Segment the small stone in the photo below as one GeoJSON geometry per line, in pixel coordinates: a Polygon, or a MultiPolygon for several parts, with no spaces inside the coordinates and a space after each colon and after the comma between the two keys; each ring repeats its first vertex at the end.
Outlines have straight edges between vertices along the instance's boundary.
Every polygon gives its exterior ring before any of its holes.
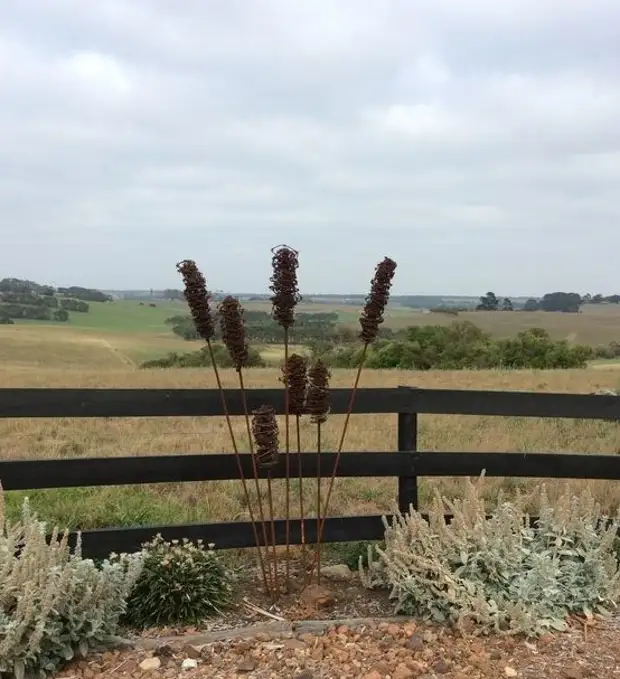
{"type": "Polygon", "coordinates": [[[424,642],[429,643],[436,641],[437,637],[431,630],[425,630],[423,633],[422,637],[424,641],[424,642]]]}
{"type": "Polygon", "coordinates": [[[398,625],[394,624],[390,624],[387,629],[387,632],[390,636],[395,637],[399,635],[400,633],[400,628],[398,625]]]}
{"type": "Polygon", "coordinates": [[[153,657],[145,658],[139,665],[140,669],[144,671],[153,671],[159,669],[161,666],[161,661],[159,657],[155,656],[153,657]]]}
{"type": "Polygon", "coordinates": [[[272,641],[273,638],[271,634],[267,632],[257,632],[254,636],[255,640],[261,642],[268,642],[272,641]]]}
{"type": "Polygon", "coordinates": [[[294,650],[303,650],[307,648],[307,644],[302,641],[298,639],[282,639],[282,645],[285,649],[294,650]]]}
{"type": "Polygon", "coordinates": [[[566,679],[583,679],[584,674],[581,668],[577,665],[573,665],[563,669],[563,677],[566,679]]]}
{"type": "Polygon", "coordinates": [[[327,579],[337,582],[345,582],[350,581],[353,577],[353,573],[346,564],[338,564],[336,565],[329,565],[321,568],[321,575],[327,579]]]}
{"type": "Polygon", "coordinates": [[[304,590],[300,596],[300,600],[302,603],[311,607],[320,608],[330,608],[335,602],[334,595],[327,589],[318,585],[311,585],[304,590]]]}
{"type": "Polygon", "coordinates": [[[413,670],[403,663],[399,663],[394,670],[392,674],[392,679],[411,679],[415,676],[413,670]]]}
{"type": "Polygon", "coordinates": [[[181,665],[181,669],[185,671],[186,670],[194,669],[198,667],[198,660],[194,658],[185,658],[182,663],[181,665]]]}
{"type": "Polygon", "coordinates": [[[506,666],[504,669],[504,675],[507,677],[513,678],[518,676],[518,671],[510,666],[506,666]]]}
{"type": "Polygon", "coordinates": [[[249,673],[255,670],[257,665],[255,661],[250,657],[246,657],[237,667],[237,672],[242,673],[249,673]]]}
{"type": "Polygon", "coordinates": [[[154,650],[154,655],[161,657],[173,657],[173,650],[170,645],[164,643],[158,645],[154,650]]]}
{"type": "Polygon", "coordinates": [[[502,657],[502,652],[496,649],[490,652],[489,657],[492,660],[500,660],[502,657]]]}
{"type": "Polygon", "coordinates": [[[194,659],[198,659],[202,657],[201,651],[201,647],[196,646],[188,644],[183,649],[183,653],[189,658],[194,659]]]}
{"type": "Polygon", "coordinates": [[[364,675],[362,679],[383,679],[382,675],[380,674],[375,670],[371,670],[370,672],[364,675]]]}
{"type": "Polygon", "coordinates": [[[421,635],[416,632],[406,641],[405,646],[408,650],[415,652],[419,652],[423,650],[424,646],[424,641],[421,635]]]}
{"type": "Polygon", "coordinates": [[[451,669],[451,665],[443,659],[438,661],[438,662],[434,664],[433,669],[437,674],[447,674],[451,669]]]}
{"type": "Polygon", "coordinates": [[[371,667],[371,671],[377,672],[381,677],[384,677],[391,674],[390,666],[385,662],[380,661],[371,667]]]}
{"type": "Polygon", "coordinates": [[[306,669],[301,672],[295,675],[295,679],[313,679],[313,674],[310,670],[306,669]]]}

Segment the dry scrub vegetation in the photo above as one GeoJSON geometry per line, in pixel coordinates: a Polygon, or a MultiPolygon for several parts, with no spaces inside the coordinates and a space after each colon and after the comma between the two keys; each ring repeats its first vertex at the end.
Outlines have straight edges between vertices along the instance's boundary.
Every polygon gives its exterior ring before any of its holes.
{"type": "MultiPolygon", "coordinates": [[[[0,430],[4,459],[232,452],[224,418],[0,419],[0,430]]],[[[248,519],[243,494],[237,482],[214,482],[141,486],[50,490],[25,493],[6,493],[10,512],[15,515],[25,494],[29,495],[33,507],[43,517],[73,528],[211,520],[248,519]]],[[[572,452],[611,454],[620,453],[620,427],[611,422],[595,421],[421,415],[419,427],[420,450],[461,451],[572,452]]],[[[615,369],[565,371],[525,371],[433,372],[365,371],[361,387],[417,386],[432,388],[484,389],[585,393],[601,388],[617,388],[620,376],[615,369]]],[[[19,368],[4,368],[1,373],[4,387],[169,388],[216,388],[211,371],[189,369],[152,371],[118,370],[74,370],[19,368]]],[[[330,504],[331,515],[391,512],[397,487],[395,479],[339,479],[330,504]]],[[[396,415],[353,416],[345,450],[391,451],[396,448],[396,415]]],[[[620,492],[614,482],[570,482],[577,491],[587,485],[606,510],[618,507],[620,492]]],[[[423,479],[421,497],[425,504],[438,484],[447,496],[461,495],[462,479],[423,479]]],[[[247,388],[265,388],[274,386],[280,373],[274,369],[247,370],[247,388]]],[[[485,496],[492,500],[500,486],[507,490],[529,486],[537,480],[513,479],[489,479],[485,484],[485,496]]],[[[335,450],[342,427],[343,416],[331,416],[324,429],[324,450],[335,450]]],[[[334,371],[331,383],[333,387],[351,387],[353,371],[334,371]]],[[[311,479],[303,483],[307,512],[315,509],[315,484],[311,479]]],[[[310,423],[302,423],[303,448],[310,451],[315,438],[310,423]]],[[[245,422],[241,416],[233,420],[241,449],[246,445],[245,422]]],[[[277,514],[282,515],[284,503],[281,481],[274,481],[277,514]]],[[[225,387],[236,388],[239,380],[233,370],[221,372],[225,387]]],[[[549,482],[551,501],[560,490],[563,482],[549,482]]]]}

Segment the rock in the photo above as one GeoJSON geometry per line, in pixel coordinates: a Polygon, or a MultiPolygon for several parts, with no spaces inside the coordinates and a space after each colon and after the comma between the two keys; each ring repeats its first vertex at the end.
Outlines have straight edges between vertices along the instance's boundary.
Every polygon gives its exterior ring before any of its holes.
{"type": "Polygon", "coordinates": [[[185,658],[182,663],[181,665],[181,669],[183,670],[187,670],[194,669],[198,667],[198,660],[194,658],[185,658]]]}
{"type": "Polygon", "coordinates": [[[364,675],[362,679],[384,679],[382,678],[384,677],[375,670],[371,670],[370,672],[364,675]]]}
{"type": "Polygon", "coordinates": [[[564,668],[562,674],[565,679],[583,679],[584,674],[581,668],[577,665],[574,665],[564,668]]]}
{"type": "Polygon", "coordinates": [[[430,630],[425,630],[423,633],[422,637],[425,643],[432,643],[437,640],[437,635],[435,634],[430,630]]]}
{"type": "Polygon", "coordinates": [[[266,632],[257,632],[254,636],[254,640],[261,642],[268,642],[272,641],[273,637],[270,633],[266,632]]]}
{"type": "Polygon", "coordinates": [[[397,624],[390,624],[386,630],[389,635],[393,637],[395,637],[399,636],[401,629],[397,624]]]}
{"type": "Polygon", "coordinates": [[[257,665],[255,661],[250,657],[246,657],[237,667],[237,672],[242,673],[248,673],[252,672],[256,669],[257,665]]]}
{"type": "Polygon", "coordinates": [[[507,677],[513,678],[518,676],[518,671],[510,666],[506,666],[504,669],[504,675],[507,677]]]}
{"type": "Polygon", "coordinates": [[[422,636],[416,631],[412,636],[407,639],[405,646],[408,650],[415,652],[419,652],[423,650],[424,646],[424,640],[422,636]]]}
{"type": "Polygon", "coordinates": [[[172,647],[168,644],[163,643],[156,646],[153,651],[155,656],[162,657],[173,657],[173,651],[172,647]]]}
{"type": "Polygon", "coordinates": [[[307,648],[307,644],[303,641],[294,638],[292,639],[286,639],[282,640],[282,647],[286,649],[293,650],[304,650],[307,648]]]}
{"type": "Polygon", "coordinates": [[[353,577],[353,573],[346,564],[338,564],[336,565],[329,565],[321,568],[321,575],[327,579],[337,582],[345,582],[350,581],[353,577]]]}
{"type": "Polygon", "coordinates": [[[296,674],[294,679],[313,679],[313,674],[310,670],[306,669],[301,672],[297,674],[296,674]]]}
{"type": "Polygon", "coordinates": [[[381,677],[384,677],[391,674],[390,666],[385,662],[381,661],[372,666],[371,671],[377,672],[381,677]]]}
{"type": "Polygon", "coordinates": [[[308,606],[318,608],[330,608],[335,602],[334,595],[327,589],[319,585],[311,585],[304,590],[300,596],[300,601],[308,606]]]}
{"type": "Polygon", "coordinates": [[[160,657],[154,656],[152,657],[146,658],[141,662],[139,664],[140,669],[144,671],[151,671],[158,670],[161,666],[161,662],[160,657]]]}
{"type": "Polygon", "coordinates": [[[183,649],[183,654],[187,656],[188,658],[193,659],[200,659],[202,656],[202,652],[201,654],[202,647],[192,645],[188,643],[183,649]]]}
{"type": "Polygon", "coordinates": [[[436,674],[447,674],[451,669],[451,665],[443,659],[437,662],[433,665],[433,669],[436,674]]]}
{"type": "Polygon", "coordinates": [[[403,663],[399,663],[396,667],[391,675],[392,679],[413,679],[415,676],[413,670],[403,663]]]}

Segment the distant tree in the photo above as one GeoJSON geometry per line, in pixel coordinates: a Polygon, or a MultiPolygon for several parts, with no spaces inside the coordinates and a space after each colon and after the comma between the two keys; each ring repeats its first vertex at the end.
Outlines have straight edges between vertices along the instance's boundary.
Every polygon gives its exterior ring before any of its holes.
{"type": "Polygon", "coordinates": [[[581,304],[581,297],[578,293],[556,292],[544,294],[539,306],[543,311],[552,312],[579,313],[581,304]]]}
{"type": "Polygon", "coordinates": [[[533,298],[528,298],[530,299],[527,299],[523,307],[525,311],[536,311],[540,310],[540,305],[539,301],[533,298]]]}
{"type": "Polygon", "coordinates": [[[591,303],[592,299],[592,295],[590,293],[586,293],[586,294],[582,296],[582,302],[583,304],[587,304],[591,303]]]}
{"type": "Polygon", "coordinates": [[[620,295],[616,294],[614,294],[605,298],[608,303],[616,304],[620,304],[620,295]]]}
{"type": "Polygon", "coordinates": [[[604,299],[602,294],[598,293],[591,297],[590,303],[595,304],[599,304],[603,303],[604,299]]]}
{"type": "Polygon", "coordinates": [[[499,308],[499,300],[493,292],[489,292],[484,296],[480,297],[480,302],[475,309],[485,311],[497,311],[499,308]]]}
{"type": "Polygon", "coordinates": [[[83,313],[89,313],[89,306],[87,302],[77,299],[66,298],[68,299],[60,299],[60,308],[65,310],[83,313]]]}
{"type": "Polygon", "coordinates": [[[97,290],[85,288],[78,286],[72,286],[68,287],[62,287],[58,288],[58,292],[63,295],[79,300],[82,300],[88,302],[103,302],[112,301],[111,297],[97,290]]]}
{"type": "Polygon", "coordinates": [[[59,322],[69,322],[69,315],[68,311],[64,308],[59,308],[54,311],[52,315],[52,320],[59,322]]]}
{"type": "Polygon", "coordinates": [[[505,297],[502,301],[501,308],[502,311],[514,311],[514,307],[512,302],[509,298],[505,297]]]}

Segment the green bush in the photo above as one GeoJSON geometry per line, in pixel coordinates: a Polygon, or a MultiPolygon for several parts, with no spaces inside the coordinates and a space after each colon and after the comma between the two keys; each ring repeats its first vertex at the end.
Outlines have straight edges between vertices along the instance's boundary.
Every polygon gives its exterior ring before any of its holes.
{"type": "Polygon", "coordinates": [[[154,540],[143,547],[144,561],[140,577],[128,601],[125,621],[137,627],[176,623],[193,624],[213,615],[220,613],[229,606],[232,600],[232,575],[220,561],[210,545],[206,550],[200,541],[195,544],[188,541],[165,542],[161,536],[157,536],[154,540]]]}
{"type": "Polygon", "coordinates": [[[435,495],[428,521],[412,508],[410,515],[397,514],[390,525],[385,519],[385,549],[369,550],[369,569],[360,568],[363,583],[369,587],[389,587],[398,613],[454,624],[458,627],[466,621],[477,625],[477,631],[537,635],[550,629],[565,630],[568,614],[605,614],[620,598],[620,571],[615,549],[620,520],[617,515],[610,522],[589,494],[572,495],[566,490],[556,506],[550,506],[543,486],[539,496],[539,520],[532,526],[525,508],[532,499],[519,496],[509,503],[500,496],[489,518],[479,487],[469,481],[464,499],[451,500],[435,495]],[[454,516],[448,525],[443,518],[446,513],[454,516]]]}
{"type": "Polygon", "coordinates": [[[46,525],[31,512],[27,500],[23,503],[21,520],[11,525],[5,520],[0,490],[0,676],[21,679],[26,676],[44,676],[57,671],[63,664],[78,655],[85,656],[92,647],[102,644],[116,631],[119,620],[125,610],[127,596],[138,578],[141,566],[141,555],[115,557],[115,562],[103,561],[99,567],[91,560],[81,558],[79,544],[72,553],[68,546],[66,534],[59,539],[56,530],[50,542],[46,541],[46,525]]]}
{"type": "MultiPolygon", "coordinates": [[[[400,333],[397,339],[379,341],[369,349],[366,366],[372,369],[410,369],[421,370],[444,369],[448,370],[471,369],[540,369],[583,368],[594,355],[593,350],[588,347],[552,340],[544,329],[534,328],[518,333],[516,337],[508,339],[495,339],[470,322],[453,322],[450,326],[431,325],[411,327],[400,333]]],[[[330,367],[353,368],[358,366],[362,356],[362,349],[353,344],[328,348],[320,347],[321,357],[330,367]]]]}
{"type": "MultiPolygon", "coordinates": [[[[144,369],[155,368],[186,368],[211,367],[211,359],[207,348],[205,347],[197,351],[184,353],[172,352],[161,358],[153,359],[144,362],[139,366],[144,369]]],[[[233,363],[227,350],[223,345],[215,344],[212,346],[217,366],[221,368],[229,368],[233,367],[233,363]]],[[[265,367],[265,363],[259,351],[249,346],[247,367],[265,367]]]]}

